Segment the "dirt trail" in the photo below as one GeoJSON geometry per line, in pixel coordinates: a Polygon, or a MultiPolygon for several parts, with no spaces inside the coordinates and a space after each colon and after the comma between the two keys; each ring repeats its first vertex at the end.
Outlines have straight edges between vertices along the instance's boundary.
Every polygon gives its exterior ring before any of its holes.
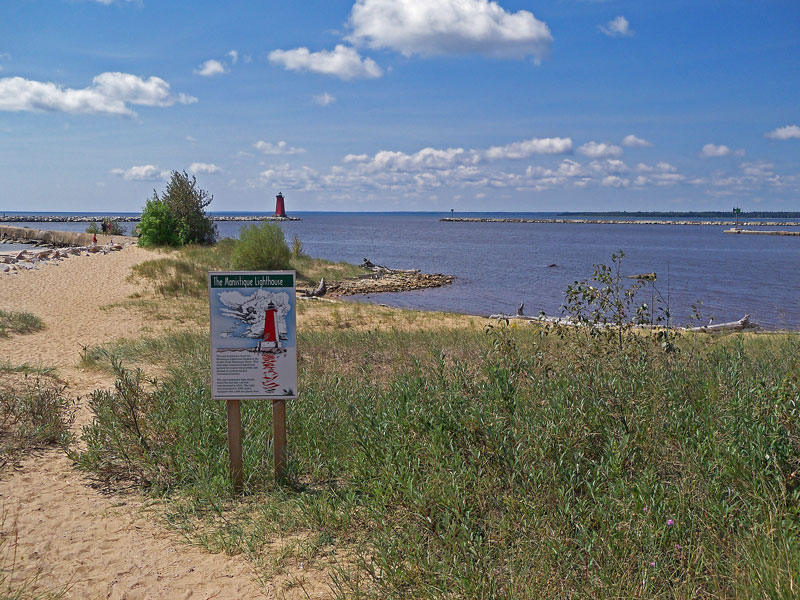
{"type": "MultiPolygon", "coordinates": [[[[75,470],[61,451],[49,450],[27,458],[19,468],[0,471],[0,509],[5,514],[2,535],[16,532],[16,539],[8,537],[6,549],[16,549],[15,579],[22,581],[38,575],[37,587],[54,590],[69,584],[67,599],[211,598],[222,599],[283,597],[282,591],[274,585],[265,588],[256,583],[250,565],[242,558],[211,554],[186,544],[144,510],[138,496],[106,496],[96,489],[89,478],[75,470]]],[[[77,368],[83,346],[141,334],[148,326],[136,311],[107,306],[127,299],[137,286],[125,280],[132,265],[155,256],[141,248],[131,247],[106,255],[72,257],[60,263],[44,265],[37,270],[11,275],[0,275],[0,309],[32,312],[44,320],[47,329],[37,334],[0,339],[0,361],[56,367],[73,397],[84,396],[95,388],[112,386],[111,378],[77,368]]],[[[78,425],[90,418],[83,398],[79,402],[78,425]]]]}

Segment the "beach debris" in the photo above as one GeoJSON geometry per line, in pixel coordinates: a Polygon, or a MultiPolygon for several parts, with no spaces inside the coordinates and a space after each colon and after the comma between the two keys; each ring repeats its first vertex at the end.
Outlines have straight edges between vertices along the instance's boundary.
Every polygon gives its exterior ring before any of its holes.
{"type": "Polygon", "coordinates": [[[14,274],[22,270],[32,270],[46,264],[52,264],[57,265],[62,259],[78,255],[89,255],[89,253],[100,253],[107,254],[114,251],[121,251],[124,247],[135,244],[126,242],[122,244],[118,243],[110,243],[103,246],[77,246],[58,249],[49,248],[38,251],[28,250],[23,250],[17,253],[0,254],[0,273],[14,274]]]}
{"type": "MultiPolygon", "coordinates": [[[[747,314],[737,321],[693,327],[675,327],[674,329],[687,332],[716,333],[730,331],[738,331],[759,329],[761,327],[750,320],[750,315],[747,314]]],[[[572,326],[589,326],[589,323],[581,322],[569,317],[553,317],[542,314],[538,316],[511,315],[501,313],[489,315],[488,319],[499,320],[511,320],[524,321],[533,324],[542,323],[572,326]]],[[[640,329],[659,329],[659,326],[645,325],[637,325],[636,327],[640,329]]],[[[607,327],[614,327],[614,324],[593,324],[592,326],[600,328],[607,327]]]]}
{"type": "Polygon", "coordinates": [[[626,278],[639,280],[646,281],[656,281],[657,277],[656,272],[649,273],[645,273],[633,275],[626,276],[626,278]]]}
{"type": "Polygon", "coordinates": [[[321,278],[320,282],[314,290],[310,291],[306,291],[303,295],[307,297],[321,298],[323,296],[327,293],[327,287],[324,278],[321,278]]]}
{"type": "Polygon", "coordinates": [[[519,316],[524,316],[524,302],[522,302],[518,307],[516,315],[519,316]]]}
{"type": "Polygon", "coordinates": [[[548,265],[547,264],[547,268],[554,268],[558,266],[556,263],[552,263],[548,265]]]}

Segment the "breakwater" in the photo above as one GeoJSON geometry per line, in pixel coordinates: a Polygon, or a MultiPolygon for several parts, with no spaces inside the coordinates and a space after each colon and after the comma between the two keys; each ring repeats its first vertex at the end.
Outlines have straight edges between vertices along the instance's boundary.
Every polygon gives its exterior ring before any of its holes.
{"type": "Polygon", "coordinates": [[[725,221],[666,220],[643,220],[595,219],[562,219],[558,218],[550,219],[502,218],[460,218],[450,217],[439,219],[444,222],[469,222],[492,223],[527,223],[550,224],[595,224],[668,225],[701,226],[781,226],[800,227],[800,222],[749,221],[745,222],[725,221]]]}
{"type": "Polygon", "coordinates": [[[732,229],[724,230],[723,233],[730,234],[739,234],[762,235],[794,236],[800,236],[800,231],[784,231],[780,230],[776,231],[752,230],[745,230],[733,228],[732,229]]]}
{"type": "MultiPolygon", "coordinates": [[[[0,222],[18,223],[21,222],[40,222],[44,223],[53,222],[57,223],[78,222],[100,222],[106,219],[114,220],[120,222],[137,222],[141,219],[140,215],[105,216],[101,215],[21,215],[17,214],[11,215],[4,214],[0,216],[0,222]]],[[[298,217],[284,217],[253,215],[208,215],[212,220],[221,222],[232,221],[301,221],[302,219],[298,217]]]]}

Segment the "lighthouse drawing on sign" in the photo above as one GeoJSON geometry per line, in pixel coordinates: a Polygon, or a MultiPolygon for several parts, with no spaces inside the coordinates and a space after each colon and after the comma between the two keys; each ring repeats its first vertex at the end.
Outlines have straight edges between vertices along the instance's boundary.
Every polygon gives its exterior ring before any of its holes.
{"type": "Polygon", "coordinates": [[[280,191],[276,197],[276,205],[275,212],[273,217],[278,217],[287,218],[285,210],[284,197],[280,191]]]}
{"type": "Polygon", "coordinates": [[[286,352],[286,349],[281,347],[281,341],[286,338],[279,333],[278,320],[278,312],[273,302],[270,301],[265,311],[265,317],[263,338],[252,351],[257,352],[277,354],[286,352]]]}

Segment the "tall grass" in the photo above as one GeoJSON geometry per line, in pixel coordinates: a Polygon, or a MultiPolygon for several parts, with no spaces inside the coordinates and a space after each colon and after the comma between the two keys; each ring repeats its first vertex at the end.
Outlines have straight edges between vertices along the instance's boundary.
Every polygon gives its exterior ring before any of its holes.
{"type": "Polygon", "coordinates": [[[35,369],[26,365],[15,367],[3,363],[0,367],[0,467],[13,463],[31,450],[51,445],[65,445],[69,443],[71,435],[69,430],[75,415],[74,402],[65,395],[65,386],[61,383],[46,369],[35,369]]]}
{"type": "Polygon", "coordinates": [[[206,339],[198,336],[194,350],[185,345],[163,381],[152,382],[119,366],[116,391],[93,394],[94,422],[83,431],[87,449],[75,457],[79,464],[111,480],[130,479],[171,500],[168,517],[192,539],[215,549],[246,553],[258,562],[274,539],[291,535],[302,541],[293,551],[312,562],[332,550],[348,557],[333,574],[331,585],[338,596],[388,598],[797,598],[800,575],[800,347],[797,336],[757,337],[740,335],[699,343],[690,335],[665,354],[657,340],[640,335],[623,344],[605,344],[565,330],[563,339],[540,330],[499,327],[483,332],[340,332],[299,336],[301,397],[288,406],[290,486],[274,487],[266,433],[271,430],[270,406],[257,402],[243,403],[246,495],[236,500],[228,480],[224,407],[210,399],[206,339]]]}

